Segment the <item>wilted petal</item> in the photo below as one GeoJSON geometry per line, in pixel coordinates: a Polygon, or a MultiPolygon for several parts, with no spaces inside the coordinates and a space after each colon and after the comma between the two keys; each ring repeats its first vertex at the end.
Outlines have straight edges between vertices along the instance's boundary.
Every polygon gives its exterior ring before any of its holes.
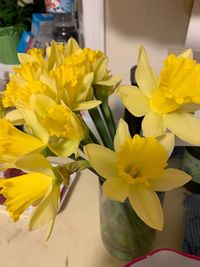
{"type": "Polygon", "coordinates": [[[164,171],[163,175],[161,178],[150,181],[151,189],[155,191],[168,191],[183,185],[191,180],[191,176],[182,171],[177,169],[170,168],[165,170],[164,171]]]}
{"type": "Polygon", "coordinates": [[[128,124],[122,119],[120,119],[120,120],[117,127],[116,134],[114,139],[114,143],[115,151],[119,151],[127,138],[130,137],[131,137],[129,131],[128,124]]]}
{"type": "Polygon", "coordinates": [[[159,199],[156,193],[150,190],[142,185],[138,184],[139,185],[134,185],[130,190],[129,199],[132,206],[137,215],[150,227],[161,231],[163,228],[163,223],[164,223],[162,207],[159,199]]]}
{"type": "Polygon", "coordinates": [[[135,75],[137,83],[139,87],[142,91],[147,97],[151,97],[153,90],[155,90],[156,89],[158,84],[158,80],[154,72],[150,66],[148,61],[148,57],[146,51],[143,46],[140,46],[139,49],[139,54],[137,66],[135,75]]]}
{"type": "Polygon", "coordinates": [[[165,114],[164,117],[164,122],[166,127],[178,137],[184,141],[194,145],[200,145],[200,119],[191,114],[185,113],[178,113],[172,112],[174,113],[165,114]]]}
{"type": "Polygon", "coordinates": [[[152,136],[159,136],[164,134],[164,128],[163,119],[162,115],[159,114],[153,111],[151,111],[145,116],[142,122],[143,135],[147,137],[152,136]]]}
{"type": "Polygon", "coordinates": [[[150,111],[149,100],[141,91],[138,87],[132,86],[119,86],[116,91],[117,95],[118,94],[126,108],[134,115],[138,117],[143,116],[149,112],[150,111]]]}
{"type": "Polygon", "coordinates": [[[116,154],[116,153],[109,149],[99,145],[93,144],[89,144],[85,146],[84,147],[84,151],[92,167],[96,170],[98,174],[107,179],[108,178],[112,178],[118,176],[117,174],[117,170],[118,158],[116,154]]]}

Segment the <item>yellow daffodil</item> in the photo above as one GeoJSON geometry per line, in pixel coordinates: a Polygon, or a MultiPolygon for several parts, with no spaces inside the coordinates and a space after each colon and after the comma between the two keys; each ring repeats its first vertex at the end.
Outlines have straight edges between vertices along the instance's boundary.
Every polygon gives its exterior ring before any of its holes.
{"type": "Polygon", "coordinates": [[[45,157],[40,154],[35,153],[35,154],[25,156],[17,161],[16,165],[26,171],[29,171],[26,174],[11,178],[7,179],[0,178],[0,193],[3,194],[6,199],[5,203],[6,209],[15,223],[18,220],[20,216],[29,206],[33,205],[37,205],[34,211],[31,216],[29,223],[29,229],[33,230],[47,223],[49,224],[47,235],[47,239],[51,232],[55,219],[58,209],[60,198],[60,187],[61,181],[55,177],[50,164],[45,158],[45,157]]]}
{"type": "Polygon", "coordinates": [[[154,137],[142,137],[135,135],[132,139],[128,130],[128,125],[122,120],[120,120],[114,141],[115,152],[102,146],[94,144],[89,144],[84,147],[84,150],[92,167],[96,170],[98,174],[106,179],[103,185],[103,190],[107,197],[122,202],[128,198],[133,208],[137,214],[146,224],[155,229],[162,230],[163,226],[163,214],[161,205],[158,197],[155,191],[167,191],[182,185],[189,181],[191,177],[182,171],[171,168],[165,169],[167,162],[167,152],[164,146],[159,143],[154,137]]]}
{"type": "Polygon", "coordinates": [[[46,84],[43,83],[39,80],[34,80],[23,85],[21,84],[18,85],[11,80],[6,89],[4,92],[3,103],[5,108],[17,106],[15,105],[21,102],[23,102],[29,105],[30,97],[31,95],[36,93],[41,94],[52,96],[51,91],[46,84]]]}
{"type": "Polygon", "coordinates": [[[87,130],[85,126],[79,117],[66,106],[63,104],[58,105],[55,101],[48,97],[43,95],[32,95],[31,100],[31,105],[38,115],[41,124],[46,130],[49,134],[50,137],[52,137],[48,145],[49,149],[53,151],[56,154],[64,157],[69,156],[73,153],[77,154],[78,149],[80,142],[88,135],[87,130]]]}
{"type": "Polygon", "coordinates": [[[44,149],[45,145],[45,143],[39,139],[23,132],[19,130],[10,123],[5,119],[0,119],[0,165],[2,169],[15,166],[15,161],[20,157],[33,152],[36,151],[44,149]]]}
{"type": "Polygon", "coordinates": [[[172,54],[168,56],[164,62],[164,65],[159,77],[156,76],[149,64],[147,54],[144,48],[140,47],[138,62],[136,72],[136,80],[139,87],[131,86],[120,86],[117,90],[117,92],[124,104],[131,113],[136,116],[145,116],[142,123],[142,127],[144,136],[159,136],[165,133],[167,129],[171,131],[181,139],[191,144],[200,145],[200,120],[192,114],[196,110],[200,109],[200,65],[191,59],[192,55],[191,50],[186,51],[177,57],[172,54]]]}
{"type": "Polygon", "coordinates": [[[0,118],[4,118],[6,111],[6,110],[3,105],[2,98],[3,98],[3,94],[4,93],[0,92],[0,118]]]}
{"type": "Polygon", "coordinates": [[[52,182],[52,177],[48,176],[38,173],[29,173],[23,175],[8,179],[0,180],[0,184],[2,187],[0,193],[4,195],[7,199],[5,205],[10,214],[11,218],[16,222],[21,214],[27,208],[32,204],[36,203],[36,201],[42,198],[46,193],[52,182]]]}

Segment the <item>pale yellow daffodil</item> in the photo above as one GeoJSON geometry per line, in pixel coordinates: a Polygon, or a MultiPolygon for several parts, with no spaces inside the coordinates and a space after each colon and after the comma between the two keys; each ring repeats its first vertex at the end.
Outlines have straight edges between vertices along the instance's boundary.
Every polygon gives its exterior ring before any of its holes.
{"type": "Polygon", "coordinates": [[[37,114],[39,118],[40,123],[46,130],[49,133],[50,139],[48,146],[51,151],[57,155],[65,157],[69,156],[74,153],[76,155],[77,155],[80,142],[86,137],[88,133],[86,127],[80,117],[79,117],[66,106],[63,104],[58,105],[54,100],[44,95],[31,95],[31,105],[37,114]]]}
{"type": "Polygon", "coordinates": [[[123,103],[130,112],[137,117],[144,116],[142,124],[143,134],[145,136],[159,136],[165,133],[167,129],[171,131],[181,139],[191,144],[200,145],[200,119],[194,116],[193,112],[200,109],[200,65],[191,59],[192,55],[191,50],[186,51],[177,57],[172,54],[168,56],[164,62],[164,65],[158,78],[149,64],[147,54],[144,48],[140,46],[138,62],[136,72],[136,80],[139,87],[133,86],[121,86],[117,89],[117,93],[120,97],[123,103]]]}
{"type": "Polygon", "coordinates": [[[1,169],[5,169],[9,167],[15,167],[16,160],[20,157],[32,153],[36,151],[42,151],[45,147],[45,143],[41,140],[38,138],[34,137],[19,130],[10,123],[5,119],[0,119],[0,167],[1,169]]]}
{"type": "Polygon", "coordinates": [[[26,209],[32,205],[37,205],[34,210],[30,218],[29,225],[29,229],[33,230],[43,225],[48,223],[49,225],[46,238],[48,239],[52,229],[58,209],[60,200],[60,187],[61,181],[55,177],[50,164],[45,157],[40,154],[35,153],[35,154],[25,156],[21,158],[16,162],[16,166],[29,173],[15,177],[7,179],[0,178],[0,193],[3,194],[6,199],[5,203],[6,209],[15,223],[18,220],[20,216],[26,209]]]}
{"type": "Polygon", "coordinates": [[[103,185],[103,191],[108,198],[122,202],[128,198],[133,208],[137,214],[145,223],[151,227],[159,230],[163,230],[163,211],[158,197],[155,191],[167,191],[182,185],[189,181],[191,177],[182,171],[171,168],[165,169],[168,157],[166,149],[163,145],[168,145],[169,143],[164,141],[162,146],[154,137],[142,137],[135,135],[132,139],[128,130],[128,125],[122,120],[120,120],[114,141],[115,152],[102,146],[94,144],[89,144],[84,147],[84,151],[86,154],[92,167],[96,172],[106,180],[103,185]]]}

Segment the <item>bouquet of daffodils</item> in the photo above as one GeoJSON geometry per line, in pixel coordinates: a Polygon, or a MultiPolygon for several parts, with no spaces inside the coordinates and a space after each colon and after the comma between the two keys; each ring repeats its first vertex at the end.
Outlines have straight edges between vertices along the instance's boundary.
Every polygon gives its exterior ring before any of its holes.
{"type": "Polygon", "coordinates": [[[150,66],[147,54],[144,48],[140,45],[136,73],[136,80],[139,87],[121,85],[122,76],[113,76],[107,67],[108,59],[101,51],[95,51],[88,48],[81,49],[74,39],[70,39],[66,45],[58,44],[52,40],[51,46],[47,48],[45,57],[40,49],[31,48],[27,53],[18,55],[21,64],[14,68],[14,73],[10,74],[10,80],[1,96],[0,143],[0,166],[2,171],[12,168],[20,169],[24,174],[7,179],[2,177],[0,181],[0,193],[6,198],[5,205],[10,216],[15,223],[24,211],[31,205],[36,206],[29,219],[29,229],[32,230],[48,223],[47,239],[51,233],[60,202],[60,188],[62,184],[68,185],[70,175],[74,172],[88,168],[100,177],[103,191],[107,198],[123,203],[127,198],[138,216],[151,228],[162,230],[163,226],[163,214],[162,207],[156,192],[170,190],[183,185],[192,178],[182,171],[172,168],[167,168],[167,161],[174,148],[174,135],[191,144],[200,145],[200,120],[194,115],[194,111],[200,109],[200,66],[192,58],[192,51],[188,50],[177,57],[172,54],[165,59],[163,69],[158,77],[150,66]],[[110,94],[117,94],[125,106],[134,116],[139,117],[143,116],[141,135],[135,135],[131,137],[127,123],[121,118],[116,126],[109,104],[109,98],[110,94]],[[56,166],[51,163],[49,156],[54,156],[72,159],[69,163],[56,166]],[[85,109],[91,118],[99,135],[97,137],[85,120],[85,109]],[[18,125],[23,126],[23,131],[18,129],[18,125]]]}

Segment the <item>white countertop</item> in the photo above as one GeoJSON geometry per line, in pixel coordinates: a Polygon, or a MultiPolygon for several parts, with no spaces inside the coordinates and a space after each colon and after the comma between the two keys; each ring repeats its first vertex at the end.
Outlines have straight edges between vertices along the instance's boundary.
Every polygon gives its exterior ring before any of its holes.
{"type": "MultiPolygon", "coordinates": [[[[89,171],[85,169],[76,181],[68,199],[60,212],[57,216],[53,232],[48,242],[44,241],[45,229],[40,229],[33,232],[28,232],[26,224],[28,219],[23,218],[17,223],[13,223],[2,211],[0,222],[0,267],[81,267],[122,267],[124,263],[110,255],[103,247],[100,236],[98,199],[99,195],[99,186],[97,177],[89,171]]],[[[184,188],[179,189],[166,193],[164,204],[165,224],[164,232],[158,234],[155,243],[155,248],[165,247],[170,248],[180,249],[183,241],[183,210],[184,188]]]]}

